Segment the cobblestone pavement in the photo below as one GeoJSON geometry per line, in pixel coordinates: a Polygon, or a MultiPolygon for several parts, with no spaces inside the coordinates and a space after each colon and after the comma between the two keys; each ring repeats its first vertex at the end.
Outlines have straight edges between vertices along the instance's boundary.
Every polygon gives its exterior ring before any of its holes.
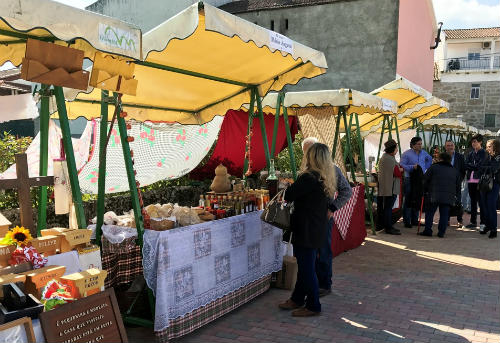
{"type": "MultiPolygon", "coordinates": [[[[476,231],[458,228],[452,218],[452,225],[448,230],[444,239],[416,236],[416,228],[407,229],[397,224],[404,234],[400,236],[392,236],[381,233],[375,236],[369,235],[363,246],[334,258],[334,289],[332,294],[321,299],[323,310],[321,316],[310,318],[292,318],[289,312],[279,310],[276,305],[290,295],[288,291],[272,289],[251,302],[214,322],[194,332],[174,341],[184,343],[237,342],[276,343],[315,342],[319,343],[334,342],[425,342],[429,343],[446,342],[456,343],[469,342],[500,342],[500,239],[487,239],[476,231]]],[[[130,342],[143,342],[153,340],[151,329],[128,328],[130,342]]]]}

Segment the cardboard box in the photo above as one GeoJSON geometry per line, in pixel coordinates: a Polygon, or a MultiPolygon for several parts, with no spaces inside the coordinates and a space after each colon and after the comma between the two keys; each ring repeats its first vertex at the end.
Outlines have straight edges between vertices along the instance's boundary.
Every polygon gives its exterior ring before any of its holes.
{"type": "Polygon", "coordinates": [[[23,273],[22,275],[26,275],[26,280],[25,285],[26,293],[31,293],[36,297],[40,299],[43,288],[50,280],[54,279],[59,281],[64,274],[67,267],[61,266],[48,266],[23,273]]]}
{"type": "Polygon", "coordinates": [[[61,277],[60,282],[71,287],[70,293],[71,293],[73,297],[78,299],[89,296],[94,294],[99,293],[104,286],[104,282],[107,275],[107,271],[94,268],[84,271],[64,276],[61,277]]]}

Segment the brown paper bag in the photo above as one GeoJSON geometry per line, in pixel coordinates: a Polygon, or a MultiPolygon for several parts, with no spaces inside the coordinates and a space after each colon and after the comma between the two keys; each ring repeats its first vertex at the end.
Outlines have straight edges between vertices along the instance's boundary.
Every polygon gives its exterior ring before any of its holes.
{"type": "Polygon", "coordinates": [[[290,236],[289,242],[287,242],[287,247],[285,256],[283,258],[283,263],[282,270],[276,273],[276,278],[275,287],[278,288],[290,290],[293,290],[296,282],[297,276],[298,267],[296,259],[293,255],[293,250],[291,242],[292,234],[290,236]]]}

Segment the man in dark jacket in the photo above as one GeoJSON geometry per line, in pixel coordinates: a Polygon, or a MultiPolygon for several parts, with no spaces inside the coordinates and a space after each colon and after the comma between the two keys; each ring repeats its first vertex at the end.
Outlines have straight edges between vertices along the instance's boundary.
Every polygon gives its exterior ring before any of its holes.
{"type": "Polygon", "coordinates": [[[427,171],[424,178],[424,190],[426,198],[425,221],[425,230],[419,234],[425,236],[432,236],[432,228],[434,215],[438,207],[440,218],[438,228],[438,237],[443,238],[447,227],[449,216],[449,208],[456,203],[458,194],[460,194],[460,176],[456,169],[451,164],[451,156],[445,152],[439,155],[439,161],[431,166],[427,171]]]}
{"type": "MultiPolygon", "coordinates": [[[[455,151],[455,146],[454,141],[448,140],[445,143],[445,149],[447,153],[451,156],[451,162],[452,166],[456,169],[459,174],[460,178],[461,185],[465,177],[466,172],[465,165],[465,160],[463,155],[455,151]]],[[[457,213],[457,219],[458,223],[461,227],[463,221],[461,213],[457,213]]],[[[461,207],[461,196],[457,196],[457,205],[461,207]]]]}
{"type": "MultiPolygon", "coordinates": [[[[485,150],[481,146],[483,139],[482,135],[476,134],[471,138],[472,151],[468,155],[466,161],[466,176],[468,184],[468,189],[471,202],[471,213],[470,222],[465,228],[477,228],[477,213],[478,203],[480,203],[480,193],[478,187],[479,177],[480,179],[479,170],[486,157],[485,150]]],[[[480,211],[480,224],[484,226],[485,222],[484,211],[480,211]]]]}

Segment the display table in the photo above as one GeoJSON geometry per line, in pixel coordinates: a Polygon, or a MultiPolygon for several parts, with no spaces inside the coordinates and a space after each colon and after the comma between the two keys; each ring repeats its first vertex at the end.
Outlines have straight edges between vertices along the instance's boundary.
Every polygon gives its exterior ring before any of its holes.
{"type": "Polygon", "coordinates": [[[144,237],[143,258],[144,276],[148,285],[154,292],[156,298],[154,332],[165,332],[173,320],[186,315],[242,288],[254,283],[259,287],[259,281],[268,277],[272,272],[279,271],[282,266],[282,231],[260,220],[261,211],[161,232],[146,230],[144,237]]]}
{"type": "MultiPolygon", "coordinates": [[[[139,260],[140,249],[134,243],[138,235],[135,229],[110,225],[103,225],[103,268],[109,271],[105,287],[114,286],[132,281],[135,276],[143,272],[148,285],[153,291],[156,297],[154,330],[160,341],[164,341],[185,335],[233,310],[266,291],[270,287],[271,273],[282,269],[282,230],[260,221],[261,210],[220,220],[193,225],[160,232],[149,230],[145,231],[141,266],[139,260]]],[[[95,230],[95,224],[88,227],[95,230]]]]}

